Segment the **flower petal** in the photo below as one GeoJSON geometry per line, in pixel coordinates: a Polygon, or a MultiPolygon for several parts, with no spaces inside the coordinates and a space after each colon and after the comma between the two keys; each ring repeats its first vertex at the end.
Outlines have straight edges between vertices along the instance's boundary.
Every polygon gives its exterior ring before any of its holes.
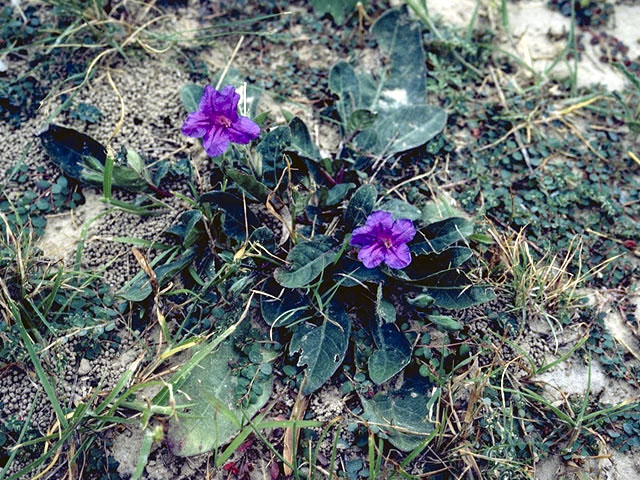
{"type": "Polygon", "coordinates": [[[216,112],[225,116],[234,122],[238,119],[237,107],[241,96],[237,93],[232,85],[226,85],[220,92],[220,100],[216,105],[217,109],[216,112]]]}
{"type": "Polygon", "coordinates": [[[376,211],[369,215],[366,221],[366,225],[372,227],[376,227],[380,230],[391,230],[393,223],[393,217],[390,212],[382,211],[376,211]]]}
{"type": "Polygon", "coordinates": [[[412,221],[408,219],[399,219],[395,221],[391,230],[392,240],[394,245],[398,245],[403,243],[407,243],[413,239],[416,233],[416,230],[414,226],[412,221]]]}
{"type": "Polygon", "coordinates": [[[219,97],[220,93],[216,90],[210,85],[206,85],[204,89],[203,94],[200,100],[198,111],[206,116],[212,116],[215,112],[215,108],[216,102],[219,97]]]}
{"type": "Polygon", "coordinates": [[[229,141],[240,144],[247,144],[252,140],[258,137],[260,133],[260,127],[248,117],[243,116],[239,116],[237,121],[234,122],[227,130],[229,141]]]}
{"type": "Polygon", "coordinates": [[[358,254],[358,258],[363,264],[367,268],[373,268],[381,264],[385,259],[385,251],[384,246],[377,242],[366,247],[361,249],[358,254]]]}
{"type": "Polygon", "coordinates": [[[391,268],[396,269],[401,269],[407,267],[411,262],[411,254],[409,248],[406,244],[401,244],[387,249],[384,260],[386,264],[391,268]]]}
{"type": "Polygon", "coordinates": [[[204,136],[203,145],[208,155],[212,157],[217,157],[225,152],[229,144],[229,140],[225,129],[213,126],[204,136]]]}
{"type": "Polygon", "coordinates": [[[211,127],[211,119],[200,111],[196,111],[188,115],[182,127],[182,133],[187,136],[198,138],[203,137],[211,127]]]}
{"type": "Polygon", "coordinates": [[[354,230],[351,237],[350,242],[350,246],[365,247],[373,243],[377,240],[375,233],[375,229],[369,226],[364,226],[354,230]]]}

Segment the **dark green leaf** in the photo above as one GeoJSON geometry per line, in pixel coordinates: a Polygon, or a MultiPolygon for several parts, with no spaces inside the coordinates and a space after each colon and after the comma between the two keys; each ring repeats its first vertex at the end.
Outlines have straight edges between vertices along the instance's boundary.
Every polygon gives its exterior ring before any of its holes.
{"type": "Polygon", "coordinates": [[[449,316],[437,315],[427,315],[428,320],[438,327],[439,327],[445,330],[452,331],[456,331],[462,329],[462,324],[449,316]]]}
{"type": "Polygon", "coordinates": [[[320,327],[307,324],[300,325],[292,336],[290,344],[290,354],[300,353],[298,366],[307,365],[306,372],[306,383],[302,393],[309,395],[324,384],[333,374],[343,361],[347,348],[351,327],[351,320],[338,302],[332,302],[324,313],[320,327]]]}
{"type": "Polygon", "coordinates": [[[387,439],[397,448],[403,451],[410,451],[415,448],[434,430],[435,417],[432,421],[433,413],[429,411],[437,398],[437,391],[433,392],[431,384],[420,378],[409,377],[404,380],[404,384],[399,388],[395,390],[377,393],[371,400],[362,394],[360,399],[364,409],[363,417],[369,422],[380,428],[380,434],[387,439]]]}
{"type": "Polygon", "coordinates": [[[227,168],[225,172],[236,184],[255,199],[261,202],[266,202],[269,191],[267,187],[256,179],[253,175],[247,174],[233,168],[227,168]]]}
{"type": "Polygon", "coordinates": [[[368,367],[369,375],[374,383],[379,384],[384,383],[408,365],[411,359],[411,345],[405,336],[394,323],[388,323],[376,322],[372,329],[372,334],[377,347],[378,347],[369,358],[368,363],[368,367]]]}
{"type": "Polygon", "coordinates": [[[364,109],[359,109],[352,112],[349,116],[347,124],[347,130],[350,132],[365,130],[371,128],[374,124],[376,120],[378,115],[368,110],[364,109]]]}
{"type": "Polygon", "coordinates": [[[385,277],[384,275],[378,267],[370,269],[366,268],[360,261],[353,260],[347,257],[342,257],[337,264],[333,275],[334,281],[340,281],[342,286],[347,287],[352,287],[361,285],[365,283],[380,283],[384,281],[385,277]]]}
{"type": "Polygon", "coordinates": [[[199,228],[199,223],[202,218],[202,213],[198,210],[189,210],[181,215],[179,223],[172,226],[166,230],[167,233],[175,235],[179,237],[186,248],[188,248],[193,245],[202,232],[202,228],[199,228]]]}
{"type": "Polygon", "coordinates": [[[193,405],[184,415],[180,413],[171,417],[167,434],[167,442],[172,453],[178,456],[191,456],[201,454],[218,448],[230,442],[240,430],[245,418],[251,418],[264,406],[271,393],[273,377],[269,376],[260,376],[252,382],[260,387],[261,393],[256,394],[253,400],[243,412],[237,405],[236,390],[244,388],[238,384],[241,378],[236,374],[230,365],[241,360],[235,350],[233,341],[224,341],[216,351],[207,355],[190,373],[186,380],[175,393],[178,405],[193,405]]]}
{"type": "Polygon", "coordinates": [[[310,0],[318,15],[330,14],[337,25],[342,25],[344,22],[347,15],[354,11],[355,7],[359,0],[310,0]]]}
{"type": "Polygon", "coordinates": [[[380,206],[380,210],[386,211],[392,213],[394,219],[408,219],[414,221],[420,219],[422,214],[420,209],[401,200],[397,199],[391,199],[380,206]]]}
{"type": "Polygon", "coordinates": [[[451,245],[470,236],[473,232],[473,224],[464,218],[458,217],[447,218],[447,219],[432,223],[419,230],[410,245],[412,253],[419,255],[440,252],[451,245]]]}
{"type": "Polygon", "coordinates": [[[374,207],[377,196],[377,192],[376,187],[370,184],[366,184],[358,188],[351,198],[344,215],[344,220],[348,229],[364,224],[367,218],[371,213],[374,207]]]}
{"type": "Polygon", "coordinates": [[[226,192],[216,191],[212,191],[204,194],[200,197],[200,202],[210,204],[215,208],[225,211],[225,218],[223,226],[226,235],[237,240],[244,240],[246,236],[246,229],[248,225],[249,234],[260,225],[259,220],[250,209],[246,208],[246,225],[245,222],[245,210],[242,199],[226,192]]]}
{"type": "Polygon", "coordinates": [[[397,106],[422,104],[426,99],[426,81],[427,77],[426,60],[423,45],[422,28],[421,24],[412,20],[404,8],[389,10],[377,19],[371,30],[375,36],[380,48],[390,59],[389,71],[387,73],[381,90],[376,98],[377,102],[372,106],[374,111],[386,110],[397,106]]]}
{"type": "Polygon", "coordinates": [[[385,323],[395,323],[396,319],[396,312],[395,308],[392,303],[386,300],[382,297],[382,284],[379,284],[377,289],[376,308],[376,314],[379,320],[385,323]]]}
{"type": "Polygon", "coordinates": [[[465,247],[450,247],[440,253],[432,253],[425,255],[418,255],[413,257],[411,263],[402,270],[388,270],[390,274],[398,278],[408,281],[420,281],[441,271],[447,270],[458,267],[471,258],[473,254],[472,250],[465,247]]]}
{"type": "Polygon", "coordinates": [[[307,127],[301,119],[295,116],[289,123],[289,127],[291,135],[291,140],[290,149],[303,157],[316,161],[320,161],[321,160],[319,151],[317,147],[313,142],[308,131],[307,127]]]}
{"type": "Polygon", "coordinates": [[[337,204],[345,198],[349,191],[355,188],[355,184],[351,183],[342,183],[334,186],[328,191],[326,202],[326,206],[332,206],[337,204]]]}
{"type": "MultiPolygon", "coordinates": [[[[145,300],[153,291],[148,275],[142,270],[118,292],[119,296],[129,301],[139,302],[145,300]]],[[[163,286],[178,273],[186,268],[191,264],[197,254],[194,250],[188,250],[175,260],[155,268],[154,271],[159,287],[163,286]]]]}
{"type": "Polygon", "coordinates": [[[362,132],[355,137],[355,143],[360,149],[371,152],[377,155],[390,155],[423,145],[441,132],[446,124],[446,112],[439,107],[428,105],[408,105],[395,108],[388,112],[380,114],[372,128],[362,132]],[[376,137],[371,137],[374,132],[376,137]]]}
{"type": "Polygon", "coordinates": [[[263,225],[252,232],[249,239],[253,242],[257,242],[269,251],[274,253],[277,247],[277,244],[275,236],[272,230],[268,226],[263,225]]]}
{"type": "Polygon", "coordinates": [[[180,95],[181,100],[187,111],[191,113],[197,111],[199,107],[200,100],[202,96],[204,91],[204,87],[194,84],[186,84],[181,88],[180,95]]]}
{"type": "Polygon", "coordinates": [[[360,92],[359,81],[354,69],[351,65],[343,61],[334,65],[330,72],[329,79],[329,89],[341,99],[335,105],[344,124],[350,117],[352,112],[357,109],[362,102],[360,92]]]}
{"type": "MultiPolygon", "coordinates": [[[[65,174],[82,182],[102,186],[104,182],[104,175],[106,159],[106,149],[98,142],[89,136],[75,130],[59,126],[51,123],[48,128],[43,132],[39,136],[44,147],[51,159],[65,174]]],[[[112,186],[123,188],[133,191],[139,191],[147,187],[147,182],[132,168],[119,165],[114,165],[112,173],[112,186]]]]}
{"type": "Polygon", "coordinates": [[[337,254],[333,240],[325,236],[316,236],[311,240],[302,242],[296,245],[288,254],[287,259],[291,269],[287,270],[280,269],[276,271],[275,278],[280,285],[289,288],[299,288],[307,286],[317,278],[331,262],[333,262],[337,254]]]}
{"type": "Polygon", "coordinates": [[[289,127],[285,126],[281,126],[272,130],[263,136],[257,147],[257,152],[261,161],[263,182],[268,186],[272,188],[276,185],[286,167],[283,155],[291,143],[291,133],[289,127]]]}
{"type": "Polygon", "coordinates": [[[490,287],[486,286],[475,286],[464,273],[454,269],[438,273],[421,281],[421,284],[426,286],[424,292],[433,297],[436,305],[443,308],[456,309],[463,309],[474,305],[491,301],[495,299],[495,295],[490,287]]]}
{"type": "Polygon", "coordinates": [[[265,321],[270,327],[275,328],[291,325],[310,313],[309,312],[309,304],[307,298],[294,289],[287,289],[275,285],[265,290],[277,298],[261,296],[261,309],[262,315],[265,321]]]}

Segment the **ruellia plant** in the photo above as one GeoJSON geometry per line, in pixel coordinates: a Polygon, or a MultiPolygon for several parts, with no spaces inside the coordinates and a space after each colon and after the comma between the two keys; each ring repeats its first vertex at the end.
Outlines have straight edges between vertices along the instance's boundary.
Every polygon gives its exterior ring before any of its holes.
{"type": "MultiPolygon", "coordinates": [[[[166,233],[171,242],[157,246],[160,253],[117,294],[130,303],[131,309],[146,305],[158,310],[159,298],[179,298],[187,292],[192,295],[190,308],[208,304],[206,312],[220,323],[215,339],[199,343],[191,360],[153,400],[153,404],[182,405],[170,419],[167,440],[173,454],[187,456],[221,448],[268,402],[272,389],[274,368],[294,367],[302,396],[311,394],[331,380],[341,366],[367,380],[369,387],[358,391],[367,419],[379,426],[379,433],[401,450],[411,450],[434,430],[428,407],[437,400],[437,377],[420,368],[412,350],[425,326],[432,325],[446,332],[463,328],[447,311],[466,308],[495,298],[490,287],[471,281],[473,221],[457,214],[434,216],[424,202],[408,202],[397,187],[382,191],[372,182],[391,158],[420,147],[440,133],[446,124],[446,112],[426,102],[426,69],[420,29],[403,10],[389,10],[371,28],[383,53],[391,58],[386,69],[375,77],[344,61],[331,68],[329,87],[336,97],[330,116],[337,124],[343,139],[339,151],[324,155],[316,146],[303,119],[292,117],[284,124],[264,128],[267,116],[254,114],[260,91],[226,78],[215,86],[186,84],[179,94],[188,113],[181,132],[200,140],[209,158],[208,191],[193,190],[193,197],[177,194],[190,207],[166,233]],[[415,328],[402,330],[410,321],[415,328]]],[[[161,182],[168,166],[149,166],[139,154],[125,148],[117,155],[86,135],[53,124],[40,136],[49,154],[67,174],[81,181],[104,186],[106,198],[118,207],[141,209],[144,205],[120,205],[111,198],[111,187],[167,195],[161,182]]],[[[181,341],[167,330],[164,336],[175,346],[181,341]]]]}

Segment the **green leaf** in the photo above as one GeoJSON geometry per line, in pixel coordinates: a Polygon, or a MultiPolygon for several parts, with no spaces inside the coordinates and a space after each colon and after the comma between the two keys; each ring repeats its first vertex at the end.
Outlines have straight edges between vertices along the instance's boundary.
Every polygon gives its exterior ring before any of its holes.
{"type": "MultiPolygon", "coordinates": [[[[118,295],[126,300],[136,302],[140,302],[146,299],[153,291],[148,275],[143,271],[141,271],[117,293],[118,295]]],[[[197,254],[194,250],[188,250],[175,260],[155,268],[154,271],[159,287],[163,286],[172,278],[191,264],[197,254]]]]}
{"type": "Polygon", "coordinates": [[[388,323],[376,322],[372,329],[372,334],[377,347],[378,347],[368,359],[368,367],[369,375],[374,383],[381,384],[385,382],[395,375],[408,365],[411,359],[411,345],[404,334],[399,330],[396,324],[392,323],[388,323]]]}
{"type": "Polygon", "coordinates": [[[404,8],[390,10],[379,18],[372,28],[381,50],[389,59],[389,68],[380,74],[380,78],[376,80],[369,73],[357,74],[349,64],[340,61],[330,71],[329,88],[340,98],[336,106],[346,133],[351,133],[357,124],[361,130],[354,139],[355,144],[362,150],[378,155],[389,155],[417,147],[427,142],[443,130],[446,124],[446,112],[438,107],[425,104],[427,69],[420,23],[412,21],[404,8]],[[364,128],[364,122],[373,120],[371,116],[367,118],[357,111],[375,112],[377,116],[369,127],[364,128]]]}
{"type": "Polygon", "coordinates": [[[394,109],[398,106],[419,105],[425,101],[427,72],[426,67],[426,59],[423,45],[422,28],[421,24],[412,20],[409,16],[405,8],[391,10],[380,16],[371,29],[381,49],[389,59],[389,68],[381,89],[372,105],[374,111],[394,109]]]}
{"type": "Polygon", "coordinates": [[[395,308],[392,303],[386,300],[382,296],[382,284],[379,284],[377,289],[376,308],[376,315],[382,322],[387,323],[395,323],[396,319],[396,312],[395,308]]]}
{"type": "Polygon", "coordinates": [[[250,209],[246,208],[246,226],[245,223],[245,210],[242,199],[226,192],[216,191],[212,191],[204,194],[200,197],[200,203],[210,203],[212,207],[225,211],[225,217],[223,227],[226,235],[240,241],[244,240],[246,236],[246,228],[248,225],[249,234],[260,225],[258,218],[250,209]]]}
{"type": "Polygon", "coordinates": [[[473,224],[464,218],[458,217],[453,217],[447,219],[432,223],[419,230],[410,245],[411,252],[418,255],[436,252],[440,252],[451,245],[461,240],[468,238],[473,232],[473,224]]]}
{"type": "Polygon", "coordinates": [[[456,331],[462,329],[462,324],[449,316],[437,315],[427,315],[428,320],[438,327],[450,331],[456,331]]]}
{"type": "Polygon", "coordinates": [[[317,147],[313,142],[311,138],[306,125],[299,117],[294,117],[289,123],[289,128],[291,135],[291,140],[290,149],[303,157],[316,161],[321,161],[320,153],[317,147]]]}
{"type": "Polygon", "coordinates": [[[446,112],[439,107],[428,105],[409,105],[398,107],[384,114],[380,114],[374,125],[370,130],[365,130],[354,138],[356,144],[360,149],[371,152],[377,155],[390,155],[420,146],[433,138],[442,131],[446,124],[446,112]]]}
{"type": "Polygon", "coordinates": [[[281,285],[288,288],[299,288],[307,286],[316,279],[335,258],[337,254],[333,240],[325,236],[316,236],[311,240],[302,242],[296,245],[288,254],[287,260],[290,265],[290,270],[277,269],[275,273],[275,279],[281,285]]]}
{"type": "Polygon", "coordinates": [[[407,299],[408,303],[418,308],[425,308],[429,307],[434,304],[435,301],[434,298],[427,294],[422,293],[415,296],[417,297],[407,299]]]}
{"type": "Polygon", "coordinates": [[[244,423],[244,416],[251,418],[265,405],[271,393],[273,380],[271,376],[258,376],[253,383],[253,391],[261,392],[252,397],[254,401],[242,412],[238,406],[235,392],[241,378],[229,365],[241,361],[233,346],[231,339],[221,344],[217,350],[205,356],[191,372],[186,380],[174,394],[178,405],[192,405],[188,410],[170,419],[167,435],[167,442],[172,454],[179,456],[191,456],[201,454],[219,448],[232,440],[240,431],[244,423]]]}
{"type": "MultiPolygon", "coordinates": [[[[104,146],[89,136],[77,131],[54,124],[50,124],[46,130],[38,135],[47,153],[51,159],[66,175],[85,183],[103,186],[106,160],[106,150],[104,146]]],[[[111,185],[136,192],[147,188],[147,183],[134,169],[120,165],[114,165],[111,174],[111,185]]]]}
{"type": "Polygon", "coordinates": [[[334,186],[328,191],[327,198],[325,204],[328,206],[332,206],[337,204],[345,198],[349,191],[355,188],[355,184],[351,183],[342,183],[334,186]]]}
{"type": "Polygon", "coordinates": [[[479,304],[494,300],[496,298],[492,289],[488,286],[479,286],[473,285],[470,279],[462,272],[452,269],[437,274],[422,280],[421,284],[427,286],[422,290],[434,299],[435,305],[443,308],[456,309],[462,309],[479,304]]]}
{"type": "Polygon", "coordinates": [[[288,149],[291,142],[291,132],[288,126],[281,126],[272,130],[263,136],[256,149],[262,165],[262,178],[264,183],[269,187],[274,188],[286,167],[283,157],[284,152],[288,149]]]}
{"type": "Polygon", "coordinates": [[[403,451],[410,451],[417,447],[434,429],[435,420],[429,421],[433,414],[430,409],[437,399],[438,391],[432,392],[432,386],[423,379],[416,377],[407,377],[400,388],[384,392],[379,392],[371,399],[361,394],[360,399],[364,409],[363,417],[369,422],[380,428],[380,434],[383,438],[387,438],[395,447],[403,451]]]}
{"type": "Polygon", "coordinates": [[[272,230],[267,226],[263,225],[252,232],[250,236],[250,241],[259,243],[261,245],[269,251],[274,253],[277,247],[276,239],[274,234],[272,230]]]}
{"type": "Polygon", "coordinates": [[[347,123],[347,131],[350,132],[365,130],[370,128],[374,125],[378,115],[375,113],[365,109],[359,109],[354,111],[349,115],[347,123]]]}
{"type": "Polygon", "coordinates": [[[225,172],[235,183],[253,198],[261,202],[266,202],[269,192],[268,188],[260,182],[252,175],[245,173],[233,168],[227,168],[225,172]]]}
{"type": "Polygon", "coordinates": [[[199,224],[203,214],[198,210],[190,210],[181,214],[179,222],[166,230],[167,233],[175,235],[181,239],[183,245],[187,248],[191,247],[202,233],[202,228],[200,228],[199,224]]]}
{"type": "Polygon", "coordinates": [[[439,272],[455,268],[460,266],[473,256],[473,252],[469,248],[463,247],[450,247],[440,253],[432,253],[425,255],[418,255],[413,257],[411,263],[402,270],[397,270],[391,269],[385,270],[393,276],[408,281],[420,281],[439,272]]]}
{"type": "Polygon", "coordinates": [[[200,101],[204,91],[204,87],[194,84],[186,84],[181,88],[180,93],[180,97],[183,104],[188,112],[194,112],[198,110],[200,101]]]}
{"type": "Polygon", "coordinates": [[[274,285],[265,289],[267,293],[272,294],[275,298],[264,296],[261,297],[261,310],[263,318],[268,325],[272,328],[284,327],[292,324],[309,314],[309,303],[306,297],[294,289],[278,288],[274,285]]]}
{"type": "Polygon", "coordinates": [[[370,184],[365,184],[358,188],[351,198],[344,215],[344,220],[348,229],[352,229],[354,227],[365,223],[367,218],[371,213],[374,207],[377,196],[377,192],[376,187],[370,184]]]}
{"type": "Polygon", "coordinates": [[[392,213],[394,219],[408,219],[414,221],[420,219],[422,215],[422,213],[420,209],[410,204],[398,199],[391,199],[380,206],[380,210],[386,211],[392,213]]]}
{"type": "Polygon", "coordinates": [[[334,65],[330,72],[329,79],[329,89],[340,98],[336,105],[337,110],[340,117],[344,123],[358,107],[362,102],[360,91],[360,82],[353,67],[348,63],[341,61],[334,65]]]}
{"type": "Polygon", "coordinates": [[[333,277],[336,282],[340,281],[342,286],[349,287],[359,286],[365,283],[380,283],[384,281],[385,277],[381,270],[378,267],[370,269],[366,268],[361,262],[342,256],[336,266],[333,277]]]}
{"type": "Polygon", "coordinates": [[[351,326],[351,320],[339,303],[331,302],[322,317],[322,323],[318,326],[307,324],[300,325],[292,336],[290,344],[290,354],[300,353],[297,366],[306,365],[306,383],[302,393],[308,395],[322,386],[333,374],[343,361],[347,349],[351,326]]]}
{"type": "Polygon", "coordinates": [[[337,25],[343,25],[347,15],[354,11],[359,0],[310,0],[311,3],[317,14],[321,16],[328,13],[333,19],[337,25]]]}

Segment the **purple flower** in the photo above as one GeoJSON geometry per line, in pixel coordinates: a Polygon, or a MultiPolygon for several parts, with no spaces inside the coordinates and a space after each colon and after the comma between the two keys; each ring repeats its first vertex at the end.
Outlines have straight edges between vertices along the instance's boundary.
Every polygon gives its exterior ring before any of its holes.
{"type": "Polygon", "coordinates": [[[358,256],[366,268],[374,268],[384,261],[389,268],[401,269],[409,265],[411,261],[411,255],[407,243],[411,241],[415,235],[416,231],[411,220],[407,219],[398,219],[394,221],[391,213],[383,211],[376,211],[367,218],[365,226],[355,229],[351,238],[351,246],[361,247],[358,256]]]}
{"type": "Polygon", "coordinates": [[[246,144],[259,136],[260,130],[259,126],[248,117],[238,115],[237,108],[240,97],[235,91],[234,87],[229,85],[225,86],[222,91],[218,91],[208,84],[205,88],[197,111],[189,114],[182,128],[182,133],[187,136],[199,138],[203,137],[203,145],[208,155],[214,157],[221,155],[226,151],[230,142],[241,144],[246,144]]]}

